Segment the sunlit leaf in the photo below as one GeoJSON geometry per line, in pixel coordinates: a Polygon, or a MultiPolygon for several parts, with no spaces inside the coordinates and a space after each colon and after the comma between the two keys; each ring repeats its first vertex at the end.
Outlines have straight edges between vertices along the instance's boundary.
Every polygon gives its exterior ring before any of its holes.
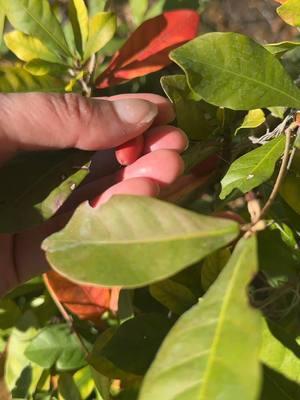
{"type": "Polygon", "coordinates": [[[237,33],[208,33],[193,40],[172,52],[171,57],[186,73],[190,87],[207,102],[220,106],[236,110],[248,110],[273,106],[286,106],[300,108],[300,90],[296,87],[278,59],[263,47],[248,37],[237,33]]]}
{"type": "Polygon", "coordinates": [[[257,109],[255,110],[250,110],[246,116],[245,117],[241,125],[236,129],[235,134],[236,134],[242,129],[251,129],[256,128],[263,124],[265,121],[265,115],[262,109],[257,109]]]}
{"type": "Polygon", "coordinates": [[[266,144],[255,149],[247,153],[233,162],[222,181],[221,180],[222,187],[222,191],[219,198],[223,199],[232,192],[233,189],[237,189],[244,193],[246,193],[271,178],[278,160],[283,154],[285,146],[285,136],[284,135],[272,140],[266,144]]]}
{"type": "Polygon", "coordinates": [[[19,59],[27,62],[36,59],[40,59],[46,61],[55,63],[61,61],[58,57],[48,49],[46,45],[39,39],[35,37],[28,35],[18,31],[12,31],[4,35],[4,40],[7,48],[11,50],[19,59]]]}
{"type": "Polygon", "coordinates": [[[89,34],[89,22],[88,11],[86,6],[84,0],[70,0],[68,3],[68,14],[73,28],[76,45],[78,50],[80,54],[84,54],[85,49],[89,34]]]}
{"type": "Polygon", "coordinates": [[[300,1],[298,0],[286,0],[277,10],[277,12],[282,19],[287,23],[290,25],[299,27],[300,25],[300,1]]]}
{"type": "Polygon", "coordinates": [[[106,45],[112,38],[115,32],[116,28],[116,17],[114,13],[108,12],[101,12],[91,17],[89,24],[89,36],[84,55],[85,60],[89,59],[94,53],[96,53],[106,45]]]}
{"type": "Polygon", "coordinates": [[[256,400],[260,389],[260,372],[259,361],[260,339],[260,314],[250,307],[247,292],[247,287],[257,270],[256,239],[252,237],[248,239],[242,239],[236,247],[231,258],[217,280],[198,304],[184,314],[173,327],[163,343],[154,362],[145,377],[140,395],[139,400],[158,399],[171,400],[186,400],[195,399],[202,400],[233,399],[256,400]],[[247,337],[247,345],[244,344],[247,337]]]}
{"type": "Polygon", "coordinates": [[[109,202],[98,208],[92,208],[86,203],[81,205],[76,211],[67,226],[60,232],[51,236],[44,241],[43,247],[47,254],[47,258],[54,269],[75,281],[98,284],[104,286],[139,287],[155,282],[173,275],[184,268],[200,260],[208,254],[225,245],[235,238],[239,229],[237,224],[231,221],[203,216],[197,214],[159,200],[143,197],[122,195],[113,197],[109,202]]]}

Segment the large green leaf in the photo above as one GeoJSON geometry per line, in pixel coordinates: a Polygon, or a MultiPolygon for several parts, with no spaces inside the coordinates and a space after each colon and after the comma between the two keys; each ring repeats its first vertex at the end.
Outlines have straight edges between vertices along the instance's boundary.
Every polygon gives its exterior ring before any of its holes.
{"type": "Polygon", "coordinates": [[[89,357],[89,361],[97,371],[111,378],[122,378],[119,374],[122,371],[138,376],[142,376],[148,369],[162,341],[171,327],[171,322],[167,317],[159,314],[152,313],[137,316],[123,323],[111,337],[108,341],[106,338],[104,344],[101,335],[95,344],[94,348],[89,357]]]}
{"type": "Polygon", "coordinates": [[[36,37],[44,43],[59,57],[68,57],[72,56],[65,39],[63,31],[60,24],[56,18],[50,7],[48,0],[14,0],[12,1],[7,1],[4,3],[7,16],[13,27],[22,32],[36,37]]]}
{"type": "Polygon", "coordinates": [[[62,80],[49,76],[32,76],[29,72],[22,68],[18,67],[12,67],[0,66],[0,92],[4,93],[5,92],[9,93],[10,92],[64,92],[64,88],[65,84],[62,80]]]}
{"type": "Polygon", "coordinates": [[[65,150],[61,151],[37,152],[23,154],[17,157],[5,165],[0,170],[0,183],[5,190],[0,193],[0,232],[15,232],[38,224],[51,217],[61,206],[73,192],[75,188],[79,185],[89,172],[89,169],[83,165],[91,158],[91,152],[82,152],[78,150],[65,150]]]}
{"type": "MultiPolygon", "coordinates": [[[[266,323],[265,322],[263,328],[262,343],[260,357],[261,361],[268,367],[272,369],[300,385],[300,364],[299,357],[296,355],[280,341],[274,337],[266,323]]],[[[299,395],[300,393],[300,386],[299,388],[299,395]]]]}
{"type": "Polygon", "coordinates": [[[69,0],[69,18],[71,22],[73,28],[74,36],[77,48],[80,54],[83,55],[88,38],[89,32],[89,22],[88,11],[86,6],[84,0],[69,0]]]}
{"type": "Polygon", "coordinates": [[[161,84],[165,92],[174,105],[176,112],[178,126],[186,132],[190,139],[197,140],[202,140],[212,136],[215,130],[220,126],[217,117],[217,108],[203,101],[200,97],[193,94],[187,83],[185,75],[173,75],[171,76],[166,76],[161,78],[161,84]]]}
{"type": "Polygon", "coordinates": [[[84,55],[84,59],[87,60],[94,54],[104,47],[112,38],[116,30],[116,17],[114,13],[108,12],[101,12],[91,17],[89,24],[89,36],[84,55]]]}
{"type": "Polygon", "coordinates": [[[28,35],[18,31],[11,31],[4,36],[4,40],[7,48],[11,50],[19,59],[27,62],[36,59],[40,59],[51,62],[59,62],[60,60],[56,55],[49,50],[45,44],[41,42],[38,38],[28,35]]]}
{"type": "Polygon", "coordinates": [[[209,33],[193,40],[172,52],[171,57],[186,73],[190,87],[208,102],[216,105],[237,110],[246,110],[276,106],[286,106],[300,108],[300,92],[275,56],[251,39],[243,35],[235,33],[209,33]]]}
{"type": "Polygon", "coordinates": [[[44,368],[48,369],[55,365],[58,370],[71,370],[81,368],[86,364],[85,357],[78,339],[75,334],[71,333],[70,328],[64,324],[65,325],[56,325],[45,327],[33,338],[31,342],[25,350],[25,355],[28,359],[44,368]]]}
{"type": "Polygon", "coordinates": [[[219,277],[199,303],[181,317],[175,325],[163,343],[154,362],[145,378],[139,399],[144,400],[160,399],[165,400],[230,400],[234,399],[253,400],[257,399],[260,386],[259,352],[260,348],[260,317],[258,312],[250,307],[247,292],[247,286],[257,270],[256,239],[252,237],[248,239],[242,239],[238,244],[231,258],[219,277]]]}
{"type": "Polygon", "coordinates": [[[165,202],[154,199],[136,196],[121,196],[114,196],[108,203],[98,208],[91,208],[88,203],[82,204],[76,211],[67,226],[60,232],[51,236],[43,242],[43,248],[47,253],[47,259],[56,270],[75,281],[88,282],[105,286],[140,287],[161,280],[170,276],[203,258],[208,254],[232,241],[238,234],[238,223],[226,220],[202,216],[165,202]]]}
{"type": "Polygon", "coordinates": [[[247,153],[233,162],[222,181],[221,180],[222,187],[222,191],[219,198],[223,199],[232,192],[233,189],[239,189],[242,193],[246,193],[271,178],[278,160],[284,152],[285,144],[285,136],[283,135],[272,140],[266,144],[257,148],[252,151],[247,153]]]}
{"type": "Polygon", "coordinates": [[[298,0],[288,0],[278,8],[277,11],[279,15],[284,21],[290,25],[299,27],[300,25],[300,1],[298,0]]]}

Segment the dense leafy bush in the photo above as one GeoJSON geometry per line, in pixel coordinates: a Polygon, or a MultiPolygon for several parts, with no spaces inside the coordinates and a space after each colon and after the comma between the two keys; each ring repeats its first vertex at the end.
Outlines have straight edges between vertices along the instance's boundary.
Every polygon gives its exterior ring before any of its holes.
{"type": "MultiPolygon", "coordinates": [[[[16,289],[0,302],[0,344],[5,382],[14,399],[189,400],[271,400],[300,399],[299,234],[300,230],[299,175],[300,100],[298,42],[284,42],[261,45],[243,34],[212,32],[197,37],[199,18],[197,12],[206,2],[190,1],[131,1],[132,26],[120,24],[104,0],[89,0],[87,9],[84,0],[70,0],[67,7],[43,0],[0,0],[0,28],[7,22],[2,46],[6,61],[0,64],[0,92],[50,91],[55,92],[76,92],[88,97],[123,91],[119,84],[134,80],[124,87],[135,92],[145,80],[144,76],[170,66],[171,75],[164,72],[160,85],[175,107],[178,126],[186,131],[192,143],[183,155],[186,165],[185,175],[163,192],[160,200],[130,196],[116,196],[102,207],[92,208],[86,203],[78,206],[66,228],[44,240],[43,247],[53,271],[16,289]]],[[[36,153],[20,156],[1,167],[0,233],[14,233],[50,219],[89,173],[90,152],[71,151],[36,153]]],[[[300,28],[300,0],[288,0],[278,7],[278,13],[287,24],[300,28]]],[[[157,81],[158,74],[149,77],[157,81]]]]}

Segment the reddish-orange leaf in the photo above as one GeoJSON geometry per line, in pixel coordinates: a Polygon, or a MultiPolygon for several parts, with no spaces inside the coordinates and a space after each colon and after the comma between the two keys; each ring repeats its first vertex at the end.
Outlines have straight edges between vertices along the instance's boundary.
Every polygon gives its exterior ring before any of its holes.
{"type": "Polygon", "coordinates": [[[45,282],[50,291],[53,291],[57,298],[64,306],[81,319],[99,322],[102,314],[109,310],[113,312],[117,311],[118,306],[119,288],[111,289],[77,284],[70,281],[54,271],[51,271],[44,275],[45,282]]]}
{"type": "Polygon", "coordinates": [[[160,70],[171,63],[168,56],[171,50],[192,39],[197,35],[198,31],[200,18],[198,13],[192,10],[176,10],[168,12],[146,21],[132,34],[125,44],[116,54],[113,58],[108,67],[100,76],[97,80],[98,87],[103,88],[115,85],[122,82],[160,70]]]}

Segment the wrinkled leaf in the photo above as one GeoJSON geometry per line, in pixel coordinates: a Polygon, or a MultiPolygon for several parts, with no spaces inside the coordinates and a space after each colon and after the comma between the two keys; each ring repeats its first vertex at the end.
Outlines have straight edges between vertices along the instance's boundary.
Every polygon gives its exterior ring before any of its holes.
{"type": "Polygon", "coordinates": [[[166,316],[152,313],[138,316],[123,323],[104,345],[101,335],[92,352],[89,357],[89,361],[96,370],[111,378],[119,378],[119,370],[135,375],[140,376],[146,372],[150,365],[162,341],[171,327],[171,323],[166,316]]]}
{"type": "Polygon", "coordinates": [[[171,62],[168,56],[170,51],[181,44],[195,37],[198,31],[199,19],[199,15],[195,12],[191,10],[180,10],[167,12],[157,17],[146,21],[133,33],[125,44],[115,56],[112,60],[108,67],[100,76],[97,81],[98,87],[103,88],[123,82],[127,80],[157,71],[170,64],[171,62]]]}
{"type": "Polygon", "coordinates": [[[49,76],[41,76],[43,77],[32,76],[29,72],[22,68],[18,67],[0,66],[0,92],[4,93],[5,92],[9,93],[10,92],[64,92],[64,82],[60,79],[49,76]]]}
{"type": "Polygon", "coordinates": [[[87,203],[83,204],[77,209],[66,228],[60,232],[51,236],[44,241],[43,248],[47,253],[47,258],[51,265],[59,272],[75,281],[92,283],[106,286],[139,287],[161,280],[170,276],[201,259],[215,250],[225,245],[235,238],[239,229],[237,224],[233,222],[199,215],[170,204],[154,199],[136,196],[121,196],[113,196],[110,201],[99,208],[91,208],[87,203]]]}
{"type": "Polygon", "coordinates": [[[89,33],[89,22],[88,11],[86,6],[84,0],[70,0],[68,3],[68,15],[72,25],[76,44],[78,50],[80,54],[84,54],[86,44],[88,39],[89,33]]]}
{"type": "Polygon", "coordinates": [[[81,345],[76,335],[71,332],[69,327],[63,324],[59,325],[48,326],[39,331],[39,332],[31,341],[31,342],[24,352],[27,358],[44,368],[48,369],[55,365],[57,369],[62,371],[67,370],[71,370],[83,367],[85,364],[85,357],[82,351],[81,345]]]}
{"type": "Polygon", "coordinates": [[[290,25],[299,27],[300,25],[300,1],[298,0],[288,0],[277,9],[277,12],[282,19],[288,24],[290,25]]]}
{"type": "Polygon", "coordinates": [[[61,151],[38,152],[22,154],[3,166],[0,170],[0,182],[5,188],[5,192],[0,194],[0,232],[15,232],[40,223],[54,215],[56,212],[88,174],[89,170],[85,165],[87,161],[91,156],[91,152],[83,152],[76,150],[65,150],[61,151]]]}
{"type": "Polygon", "coordinates": [[[193,94],[187,84],[186,77],[183,75],[173,75],[162,77],[161,82],[163,88],[165,92],[174,105],[175,107],[178,126],[186,132],[190,139],[195,140],[202,140],[212,136],[215,130],[220,126],[217,117],[217,108],[203,101],[200,97],[193,94]]]}
{"type": "Polygon", "coordinates": [[[14,1],[5,1],[5,9],[10,22],[14,28],[26,34],[36,37],[45,44],[55,53],[57,57],[62,58],[72,56],[66,42],[62,28],[51,9],[48,0],[14,0],[14,1]]]}
{"type": "Polygon", "coordinates": [[[264,112],[260,109],[255,109],[257,110],[250,110],[246,116],[245,116],[244,120],[241,125],[236,129],[235,134],[236,134],[242,129],[251,129],[256,128],[263,124],[266,120],[264,112]]]}
{"type": "Polygon", "coordinates": [[[259,313],[250,307],[247,292],[247,286],[257,270],[256,241],[254,236],[249,239],[242,239],[237,245],[231,258],[219,277],[199,303],[181,317],[172,329],[163,343],[154,362],[145,377],[140,395],[139,400],[158,399],[171,400],[187,400],[194,399],[201,400],[234,399],[253,400],[257,399],[260,387],[259,351],[260,347],[260,318],[259,313]],[[244,344],[247,337],[247,345],[244,344]]]}
{"type": "Polygon", "coordinates": [[[246,36],[235,33],[208,33],[193,40],[172,52],[170,57],[185,71],[190,87],[207,102],[220,106],[236,110],[248,110],[273,106],[286,106],[299,108],[300,102],[300,92],[282,66],[278,59],[262,46],[246,36]]]}
{"type": "Polygon", "coordinates": [[[237,189],[244,193],[246,193],[271,178],[278,160],[283,154],[285,146],[285,136],[283,135],[272,140],[266,144],[255,149],[247,153],[233,162],[222,181],[221,180],[222,187],[222,191],[219,198],[223,199],[232,192],[233,189],[237,189]]]}
{"type": "Polygon", "coordinates": [[[89,24],[89,36],[84,55],[85,60],[89,59],[94,53],[96,53],[106,45],[112,38],[115,32],[116,28],[116,17],[113,13],[109,12],[101,12],[91,17],[89,24]]]}
{"type": "Polygon", "coordinates": [[[36,59],[40,59],[46,61],[55,63],[61,61],[58,57],[48,49],[46,45],[39,39],[35,37],[28,35],[18,31],[12,31],[4,35],[4,40],[7,48],[11,50],[19,59],[27,62],[36,59]]]}

